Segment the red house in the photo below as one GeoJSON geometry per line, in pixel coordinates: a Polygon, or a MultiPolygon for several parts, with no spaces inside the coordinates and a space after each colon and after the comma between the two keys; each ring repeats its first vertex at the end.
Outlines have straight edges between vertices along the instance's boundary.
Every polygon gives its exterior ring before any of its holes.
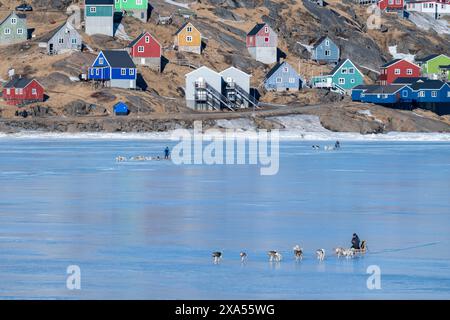
{"type": "Polygon", "coordinates": [[[132,58],[135,64],[140,65],[144,65],[160,69],[161,67],[162,47],[158,41],[148,32],[144,31],[134,40],[128,45],[126,49],[132,58]]]}
{"type": "Polygon", "coordinates": [[[40,102],[44,101],[44,89],[42,85],[35,79],[20,78],[14,78],[4,85],[2,93],[3,97],[7,104],[12,105],[21,105],[36,102],[40,102]]]}
{"type": "Polygon", "coordinates": [[[266,23],[262,23],[260,24],[256,24],[252,30],[247,34],[246,38],[246,42],[247,48],[251,56],[258,61],[262,62],[266,64],[271,64],[277,62],[277,55],[278,37],[274,30],[266,23]]]}
{"type": "Polygon", "coordinates": [[[417,65],[406,60],[402,59],[396,59],[391,61],[380,67],[380,75],[378,81],[379,85],[389,85],[395,80],[400,77],[407,78],[420,77],[421,73],[421,68],[417,65]]]}
{"type": "Polygon", "coordinates": [[[392,10],[402,10],[404,7],[404,0],[380,0],[379,2],[378,0],[378,5],[381,10],[387,10],[385,9],[392,10]]]}

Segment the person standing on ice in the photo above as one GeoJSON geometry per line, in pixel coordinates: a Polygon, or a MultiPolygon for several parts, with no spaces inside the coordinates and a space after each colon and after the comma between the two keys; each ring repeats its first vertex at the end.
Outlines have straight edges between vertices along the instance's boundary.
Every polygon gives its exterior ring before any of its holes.
{"type": "Polygon", "coordinates": [[[352,248],[355,249],[360,249],[360,240],[357,234],[355,233],[353,233],[353,236],[351,241],[352,245],[352,248]]]}
{"type": "Polygon", "coordinates": [[[168,147],[166,146],[165,150],[164,151],[164,159],[169,159],[170,151],[168,147]]]}

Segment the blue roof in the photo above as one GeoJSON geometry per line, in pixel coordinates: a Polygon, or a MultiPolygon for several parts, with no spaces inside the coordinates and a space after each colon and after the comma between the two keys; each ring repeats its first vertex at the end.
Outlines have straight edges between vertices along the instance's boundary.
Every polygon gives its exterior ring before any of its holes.
{"type": "Polygon", "coordinates": [[[129,109],[127,105],[123,102],[117,102],[119,103],[115,104],[113,108],[115,113],[128,113],[129,109]]]}

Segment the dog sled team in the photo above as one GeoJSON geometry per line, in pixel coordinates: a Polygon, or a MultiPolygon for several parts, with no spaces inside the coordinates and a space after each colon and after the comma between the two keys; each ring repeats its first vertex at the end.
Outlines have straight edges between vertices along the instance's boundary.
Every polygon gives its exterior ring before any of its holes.
{"type": "Polygon", "coordinates": [[[123,156],[117,156],[116,159],[117,162],[134,161],[146,161],[157,160],[155,161],[164,160],[170,160],[170,151],[169,147],[166,147],[164,150],[164,158],[163,158],[159,156],[154,157],[138,156],[127,158],[123,156]]]}
{"type": "MultiPolygon", "coordinates": [[[[356,233],[354,233],[351,240],[352,246],[349,248],[339,247],[334,249],[335,254],[339,258],[341,257],[352,258],[358,254],[363,254],[367,252],[366,240],[361,241],[356,233]]],[[[280,262],[282,259],[282,254],[275,250],[271,250],[267,252],[267,254],[270,262],[280,262]]],[[[300,261],[303,259],[303,255],[304,251],[299,245],[295,245],[293,250],[295,261],[300,261]]],[[[215,265],[220,262],[223,256],[222,252],[217,251],[212,253],[213,261],[215,265]]],[[[316,256],[319,261],[323,261],[325,259],[326,253],[325,249],[316,249],[316,256]]],[[[248,256],[246,252],[240,252],[240,258],[243,263],[247,261],[248,256]]]]}
{"type": "MultiPolygon", "coordinates": [[[[330,145],[324,146],[324,150],[327,151],[338,150],[342,147],[341,146],[339,141],[336,141],[334,145],[335,146],[330,145]]],[[[314,145],[311,147],[315,150],[319,150],[322,148],[318,145],[314,145]]]]}

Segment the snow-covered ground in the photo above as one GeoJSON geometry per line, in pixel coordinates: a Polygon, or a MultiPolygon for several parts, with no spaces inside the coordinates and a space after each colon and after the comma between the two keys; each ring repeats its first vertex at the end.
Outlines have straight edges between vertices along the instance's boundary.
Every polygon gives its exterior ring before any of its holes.
{"type": "Polygon", "coordinates": [[[411,54],[399,53],[397,50],[397,45],[393,46],[389,46],[388,48],[389,52],[394,59],[404,59],[411,62],[414,62],[415,59],[415,55],[411,54]]]}
{"type": "MultiPolygon", "coordinates": [[[[187,3],[181,3],[171,0],[163,0],[167,3],[175,6],[181,7],[187,9],[189,9],[189,4],[187,3]]],[[[196,2],[191,2],[194,3],[196,2]]]]}

